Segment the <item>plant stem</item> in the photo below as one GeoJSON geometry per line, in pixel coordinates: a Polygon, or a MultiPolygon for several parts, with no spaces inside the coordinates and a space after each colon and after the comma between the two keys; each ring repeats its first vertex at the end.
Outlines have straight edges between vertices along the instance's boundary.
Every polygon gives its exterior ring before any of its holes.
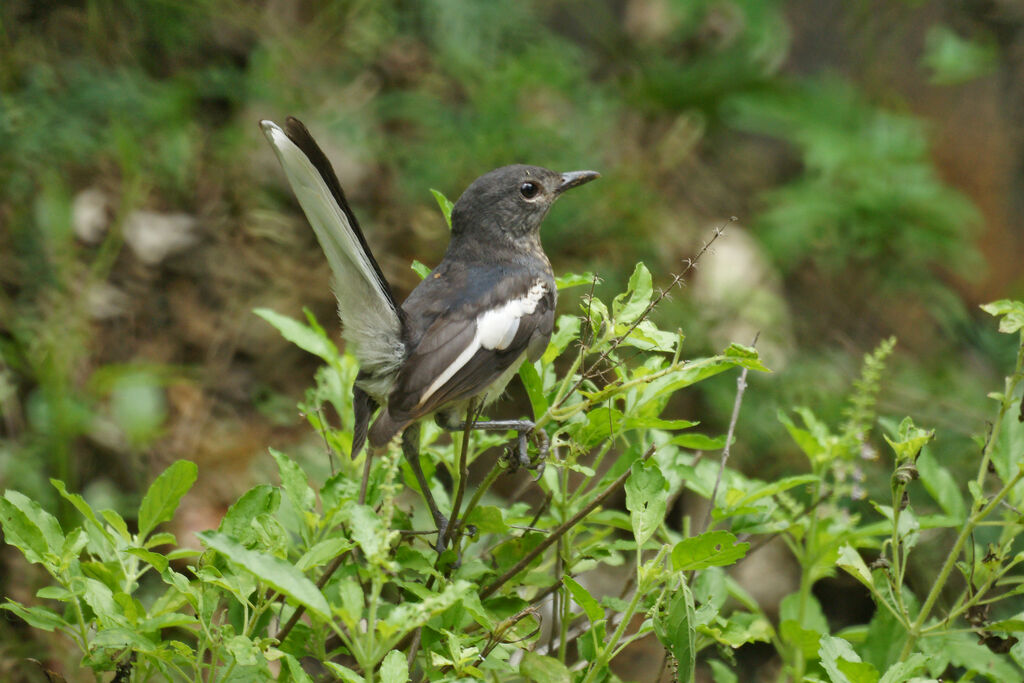
{"type": "Polygon", "coordinates": [[[978,522],[988,516],[991,512],[1009,493],[1017,483],[1024,479],[1024,469],[1019,469],[1016,474],[996,495],[993,499],[969,518],[960,533],[925,601],[921,608],[917,618],[908,631],[908,637],[899,657],[899,661],[905,661],[912,652],[913,648],[923,631],[923,626],[947,581],[966,542],[973,532],[978,522]]]}
{"type": "MultiPolygon", "coordinates": [[[[493,581],[482,589],[479,596],[482,601],[494,593],[503,585],[526,567],[538,556],[587,516],[623,485],[630,474],[631,470],[626,470],[592,501],[571,518],[552,531],[544,540],[501,576],[493,581]]],[[[644,455],[640,458],[639,462],[645,461],[654,453],[656,446],[652,445],[644,455]]]]}

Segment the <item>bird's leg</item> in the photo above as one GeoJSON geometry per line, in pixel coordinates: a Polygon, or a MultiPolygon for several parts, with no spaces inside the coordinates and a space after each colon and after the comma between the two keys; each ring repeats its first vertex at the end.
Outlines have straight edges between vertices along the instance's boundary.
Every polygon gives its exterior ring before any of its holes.
{"type": "MultiPolygon", "coordinates": [[[[497,432],[510,431],[517,431],[516,446],[511,451],[515,456],[516,463],[528,469],[537,471],[537,479],[542,474],[545,460],[549,450],[549,441],[546,433],[541,429],[535,429],[535,423],[529,420],[487,420],[474,422],[472,429],[497,432]],[[534,440],[539,452],[537,461],[530,461],[527,446],[530,439],[534,440]]],[[[438,414],[436,421],[444,429],[448,431],[462,431],[467,424],[463,421],[452,420],[454,416],[438,414]]]]}
{"type": "Polygon", "coordinates": [[[440,511],[433,497],[427,480],[421,466],[419,453],[420,425],[416,422],[406,428],[402,436],[402,446],[403,454],[410,466],[422,492],[438,531],[438,550],[443,549],[443,545],[448,528],[449,521],[440,511]]]}

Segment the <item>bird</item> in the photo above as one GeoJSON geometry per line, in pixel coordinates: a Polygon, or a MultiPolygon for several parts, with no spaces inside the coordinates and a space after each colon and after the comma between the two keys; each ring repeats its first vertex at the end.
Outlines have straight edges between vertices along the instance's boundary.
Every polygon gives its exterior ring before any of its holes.
{"type": "MultiPolygon", "coordinates": [[[[419,422],[431,416],[443,427],[453,431],[465,428],[518,432],[516,458],[528,467],[527,437],[536,436],[546,451],[546,438],[530,420],[475,420],[482,408],[500,397],[523,361],[536,361],[547,347],[554,325],[557,290],[551,264],[540,243],[540,227],[550,208],[564,192],[598,178],[600,173],[588,170],[560,173],[538,166],[515,164],[494,169],[473,181],[452,206],[450,242],[442,259],[399,306],[392,289],[370,248],[329,161],[305,126],[297,119],[289,116],[282,127],[268,119],[259,122],[328,260],[346,347],[357,357],[360,368],[353,386],[354,430],[351,457],[355,458],[368,440],[371,451],[384,448],[401,433],[402,448],[437,525],[439,547],[449,522],[435,504],[418,458],[419,422]]],[[[363,498],[369,471],[369,452],[363,482],[363,498]]]]}

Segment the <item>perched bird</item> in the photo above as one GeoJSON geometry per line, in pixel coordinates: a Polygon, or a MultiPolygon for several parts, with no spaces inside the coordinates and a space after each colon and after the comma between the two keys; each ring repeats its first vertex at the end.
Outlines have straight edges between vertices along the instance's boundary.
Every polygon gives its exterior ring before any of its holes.
{"type": "MultiPolygon", "coordinates": [[[[462,429],[480,407],[497,398],[525,359],[534,361],[544,352],[552,332],[557,291],[549,260],[542,250],[538,231],[550,207],[563,192],[600,176],[594,170],[559,173],[538,166],[510,165],[492,171],[473,181],[454,205],[451,216],[451,240],[442,260],[399,307],[388,283],[371,252],[329,161],[301,122],[289,117],[283,128],[265,119],[260,125],[278,157],[291,186],[329,261],[345,340],[361,364],[353,392],[356,425],[351,457],[356,457],[368,436],[370,447],[381,448],[403,431],[403,448],[442,535],[447,522],[434,503],[418,460],[418,423],[431,414],[447,429],[462,429]]],[[[527,438],[534,425],[527,420],[473,422],[471,428],[519,432],[517,456],[527,465],[527,438]]]]}

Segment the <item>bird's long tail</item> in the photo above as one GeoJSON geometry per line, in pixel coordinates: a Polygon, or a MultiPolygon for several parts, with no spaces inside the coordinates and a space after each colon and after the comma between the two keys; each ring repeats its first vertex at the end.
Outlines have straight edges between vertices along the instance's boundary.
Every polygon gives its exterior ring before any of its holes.
{"type": "Polygon", "coordinates": [[[365,389],[379,402],[389,388],[389,381],[403,358],[405,349],[401,337],[401,314],[388,283],[370,250],[357,221],[347,202],[331,165],[304,125],[290,116],[283,128],[268,120],[261,121],[260,125],[279,159],[291,186],[320,243],[330,265],[340,316],[344,325],[343,335],[359,359],[365,389]]]}

